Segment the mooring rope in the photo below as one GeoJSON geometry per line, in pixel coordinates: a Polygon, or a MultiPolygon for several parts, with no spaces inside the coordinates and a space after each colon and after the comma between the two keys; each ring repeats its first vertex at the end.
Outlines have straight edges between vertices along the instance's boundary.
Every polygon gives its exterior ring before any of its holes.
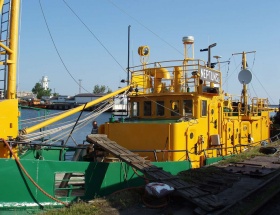
{"type": "Polygon", "coordinates": [[[20,168],[29,179],[35,187],[36,187],[45,195],[51,199],[57,202],[66,206],[67,208],[69,205],[69,204],[58,199],[54,197],[41,188],[32,178],[23,166],[16,155],[15,154],[7,141],[3,139],[0,139],[2,141],[3,141],[10,151],[16,162],[20,168]]]}

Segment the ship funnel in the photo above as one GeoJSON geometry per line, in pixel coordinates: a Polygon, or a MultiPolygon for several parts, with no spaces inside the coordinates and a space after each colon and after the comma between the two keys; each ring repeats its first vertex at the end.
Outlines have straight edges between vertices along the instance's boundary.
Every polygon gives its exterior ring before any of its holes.
{"type": "Polygon", "coordinates": [[[183,40],[184,48],[184,57],[185,59],[192,58],[193,60],[194,56],[194,37],[192,36],[185,36],[187,37],[183,37],[182,42],[183,40]],[[192,52],[190,57],[188,57],[188,47],[191,47],[192,48],[192,52]]]}

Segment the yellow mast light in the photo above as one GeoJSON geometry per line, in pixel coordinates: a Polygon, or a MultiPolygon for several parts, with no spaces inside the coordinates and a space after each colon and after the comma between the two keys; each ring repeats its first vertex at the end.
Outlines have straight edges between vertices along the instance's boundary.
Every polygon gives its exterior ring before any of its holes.
{"type": "Polygon", "coordinates": [[[148,56],[150,54],[150,50],[148,46],[146,45],[144,46],[140,46],[138,49],[138,54],[141,56],[148,56]]]}

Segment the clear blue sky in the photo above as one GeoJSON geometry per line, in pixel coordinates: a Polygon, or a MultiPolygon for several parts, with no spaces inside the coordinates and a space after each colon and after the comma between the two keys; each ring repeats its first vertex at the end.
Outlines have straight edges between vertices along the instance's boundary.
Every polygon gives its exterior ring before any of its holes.
{"type": "MultiPolygon", "coordinates": [[[[251,97],[256,96],[270,99],[270,102],[278,104],[280,94],[278,89],[280,77],[279,55],[280,47],[280,37],[279,16],[280,0],[263,1],[257,0],[211,0],[197,0],[193,1],[185,0],[99,0],[65,0],[80,18],[101,42],[103,47],[68,8],[63,0],[41,0],[47,21],[58,50],[68,70],[76,80],[82,79],[82,86],[91,93],[95,84],[105,85],[114,90],[123,85],[119,80],[126,78],[127,56],[127,27],[131,24],[131,65],[140,65],[137,49],[141,45],[149,45],[151,50],[150,62],[155,61],[182,59],[183,55],[182,37],[192,35],[195,39],[195,57],[207,60],[207,52],[199,52],[200,48],[205,48],[210,44],[216,42],[217,46],[212,49],[212,55],[221,55],[224,61],[231,59],[229,68],[225,63],[222,67],[224,82],[223,89],[234,94],[240,94],[241,86],[237,79],[240,69],[241,55],[232,57],[233,53],[245,51],[256,51],[256,54],[248,55],[248,65],[253,74],[253,80],[248,86],[251,97]],[[104,45],[110,54],[105,50],[104,45]],[[114,56],[115,61],[110,55],[114,56]]],[[[22,0],[21,31],[20,36],[19,75],[18,90],[30,91],[43,75],[47,75],[50,80],[49,87],[62,95],[76,95],[79,91],[79,87],[66,71],[57,54],[48,33],[40,7],[39,0],[22,0]]]]}

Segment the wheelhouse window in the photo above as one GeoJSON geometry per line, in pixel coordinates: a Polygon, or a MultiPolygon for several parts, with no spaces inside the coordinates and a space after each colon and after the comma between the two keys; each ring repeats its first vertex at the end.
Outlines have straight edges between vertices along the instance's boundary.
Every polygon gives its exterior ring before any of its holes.
{"type": "Polygon", "coordinates": [[[207,116],[207,100],[202,100],[201,103],[201,116],[207,116]]]}
{"type": "Polygon", "coordinates": [[[193,107],[193,101],[191,100],[183,100],[183,106],[184,104],[183,113],[185,115],[192,115],[193,113],[193,109],[192,111],[193,107]]]}
{"type": "Polygon", "coordinates": [[[144,101],[144,116],[151,116],[151,101],[144,101]]]}
{"type": "Polygon", "coordinates": [[[179,101],[178,100],[176,101],[171,101],[173,100],[170,101],[171,105],[171,116],[178,116],[179,114],[179,101]]]}
{"type": "Polygon", "coordinates": [[[157,116],[164,116],[164,101],[157,101],[156,110],[157,116]]]}
{"type": "Polygon", "coordinates": [[[133,102],[132,105],[132,117],[138,117],[139,115],[139,102],[133,102]]]}

